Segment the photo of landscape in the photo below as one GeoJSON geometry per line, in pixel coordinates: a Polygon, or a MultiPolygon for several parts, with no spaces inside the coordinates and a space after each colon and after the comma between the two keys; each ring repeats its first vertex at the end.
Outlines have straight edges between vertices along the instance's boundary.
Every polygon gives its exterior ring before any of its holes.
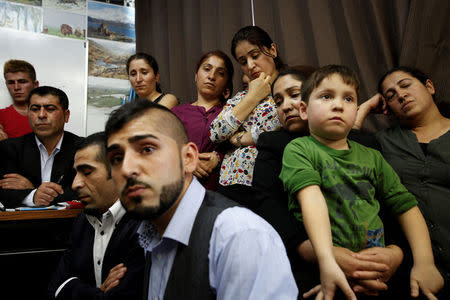
{"type": "Polygon", "coordinates": [[[87,133],[88,135],[92,133],[104,130],[104,126],[111,112],[122,104],[122,102],[126,101],[130,90],[130,85],[128,80],[123,80],[107,78],[103,78],[90,76],[88,78],[88,88],[87,111],[87,133]]]}
{"type": "Polygon", "coordinates": [[[4,27],[6,23],[6,3],[4,2],[0,2],[0,27],[4,27]]]}
{"type": "Polygon", "coordinates": [[[41,6],[42,4],[42,0],[9,0],[7,1],[13,2],[25,4],[37,6],[41,6]]]}
{"type": "Polygon", "coordinates": [[[43,24],[43,33],[49,34],[61,37],[75,38],[80,39],[85,39],[86,35],[86,20],[85,16],[49,8],[46,8],[44,11],[43,24]]]}
{"type": "Polygon", "coordinates": [[[42,6],[45,8],[50,8],[62,10],[73,13],[81,14],[85,15],[86,13],[86,0],[43,0],[42,6]]]}
{"type": "Polygon", "coordinates": [[[126,72],[126,62],[129,56],[135,53],[135,44],[117,42],[98,39],[89,39],[88,70],[88,75],[91,76],[111,78],[122,79],[128,79],[128,76],[126,72]]]}
{"type": "Polygon", "coordinates": [[[88,37],[122,42],[135,43],[135,28],[134,24],[135,12],[134,8],[131,8],[92,1],[88,1],[88,37]]]}

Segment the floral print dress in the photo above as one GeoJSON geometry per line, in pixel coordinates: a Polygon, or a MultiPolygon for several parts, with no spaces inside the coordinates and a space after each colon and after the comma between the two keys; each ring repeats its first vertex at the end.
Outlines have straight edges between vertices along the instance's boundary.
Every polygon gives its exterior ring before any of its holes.
{"type": "MultiPolygon", "coordinates": [[[[243,122],[237,119],[232,112],[233,107],[241,101],[247,93],[247,91],[243,91],[238,93],[232,98],[228,100],[222,111],[213,121],[210,126],[210,139],[214,142],[218,143],[228,140],[238,131],[244,131],[251,132],[255,145],[261,132],[278,130],[281,126],[277,115],[275,103],[270,95],[258,104],[243,122]]],[[[255,146],[246,146],[244,147],[234,147],[227,152],[222,163],[220,173],[219,183],[224,186],[239,184],[248,186],[252,186],[253,170],[258,152],[255,146]]]]}

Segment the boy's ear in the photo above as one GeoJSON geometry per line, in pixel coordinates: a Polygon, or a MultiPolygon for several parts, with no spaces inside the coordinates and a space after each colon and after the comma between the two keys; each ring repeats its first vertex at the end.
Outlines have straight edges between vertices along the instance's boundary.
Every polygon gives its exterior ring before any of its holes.
{"type": "Polygon", "coordinates": [[[303,121],[307,121],[308,120],[307,113],[307,105],[304,101],[300,101],[299,106],[299,113],[300,117],[303,121]]]}

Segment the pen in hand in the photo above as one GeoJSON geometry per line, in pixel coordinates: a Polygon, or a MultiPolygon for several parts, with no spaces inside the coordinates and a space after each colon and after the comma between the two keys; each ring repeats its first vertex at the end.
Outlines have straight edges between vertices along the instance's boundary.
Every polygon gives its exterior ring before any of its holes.
{"type": "Polygon", "coordinates": [[[60,178],[56,181],[57,182],[55,183],[60,185],[64,177],[64,174],[59,177],[60,178]]]}

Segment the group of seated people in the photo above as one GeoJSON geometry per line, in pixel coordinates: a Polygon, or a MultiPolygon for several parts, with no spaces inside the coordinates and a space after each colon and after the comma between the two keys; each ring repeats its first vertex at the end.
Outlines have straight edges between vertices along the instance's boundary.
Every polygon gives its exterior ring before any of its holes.
{"type": "Polygon", "coordinates": [[[48,288],[51,299],[142,299],[296,299],[301,296],[319,299],[404,299],[422,297],[429,299],[448,299],[450,274],[450,223],[446,213],[450,191],[450,119],[443,116],[434,102],[435,88],[430,78],[416,68],[398,67],[388,71],[380,79],[377,94],[365,102],[360,100],[358,75],[346,66],[328,65],[317,69],[288,67],[281,60],[276,45],[264,30],[256,26],[247,26],[237,31],[231,43],[231,52],[248,80],[248,87],[233,95],[233,63],[221,50],[206,51],[197,62],[194,76],[198,98],[182,105],[174,95],[162,92],[157,61],[147,53],[137,53],[128,59],[126,66],[136,99],[111,113],[103,132],[83,138],[63,130],[70,114],[67,95],[59,89],[38,84],[33,66],[26,62],[12,59],[5,64],[4,76],[14,104],[0,112],[0,201],[5,207],[40,206],[77,199],[84,203],[84,211],[74,222],[70,247],[62,257],[48,288]],[[361,128],[370,113],[383,113],[396,119],[396,126],[371,134],[361,128]]]}

